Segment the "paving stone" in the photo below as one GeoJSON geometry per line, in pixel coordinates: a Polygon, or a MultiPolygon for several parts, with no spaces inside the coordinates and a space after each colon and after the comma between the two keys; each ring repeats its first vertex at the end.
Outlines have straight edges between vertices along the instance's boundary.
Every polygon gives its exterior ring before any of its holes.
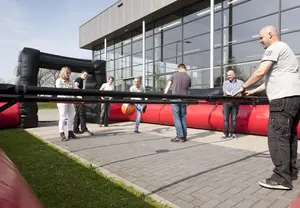
{"type": "MultiPolygon", "coordinates": [[[[53,126],[35,128],[27,130],[60,146],[108,170],[117,175],[137,184],[137,185],[162,197],[181,207],[187,208],[192,207],[240,207],[244,208],[251,207],[257,208],[264,207],[286,207],[295,199],[300,191],[300,179],[293,182],[294,187],[293,191],[279,191],[262,188],[257,184],[259,180],[269,177],[274,167],[268,153],[268,148],[265,137],[244,135],[237,141],[231,140],[220,142],[221,132],[213,132],[196,129],[187,129],[192,134],[197,135],[194,139],[184,143],[173,143],[169,141],[175,134],[175,127],[141,123],[141,135],[132,133],[133,122],[124,122],[113,124],[106,128],[100,128],[95,124],[88,124],[90,130],[94,132],[96,136],[61,142],[57,134],[57,124],[53,126]]],[[[48,111],[52,117],[58,111],[48,111]]],[[[45,111],[38,112],[44,115],[45,111]]]]}

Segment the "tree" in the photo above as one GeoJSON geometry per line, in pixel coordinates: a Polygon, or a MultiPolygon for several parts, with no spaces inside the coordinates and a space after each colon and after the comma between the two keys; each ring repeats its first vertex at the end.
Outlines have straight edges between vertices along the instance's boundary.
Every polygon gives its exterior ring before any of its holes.
{"type": "Polygon", "coordinates": [[[55,70],[52,70],[41,68],[39,71],[37,78],[37,86],[42,87],[55,87],[55,83],[59,76],[59,71],[55,70]]]}

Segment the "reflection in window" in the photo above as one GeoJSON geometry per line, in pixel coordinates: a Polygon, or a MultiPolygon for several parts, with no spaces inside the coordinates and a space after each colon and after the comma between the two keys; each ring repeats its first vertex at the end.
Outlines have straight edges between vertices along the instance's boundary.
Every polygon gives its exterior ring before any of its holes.
{"type": "Polygon", "coordinates": [[[246,61],[250,61],[259,60],[261,59],[264,52],[264,48],[262,46],[259,42],[260,41],[254,41],[250,42],[236,45],[232,45],[225,47],[224,48],[223,54],[224,58],[224,64],[231,63],[238,63],[246,61]]]}
{"type": "Polygon", "coordinates": [[[184,62],[188,70],[201,68],[208,67],[209,67],[210,61],[210,53],[209,51],[205,51],[205,52],[196,53],[187,55],[184,56],[184,62]]]}
{"type": "Polygon", "coordinates": [[[215,67],[214,70],[214,87],[222,87],[222,85],[224,81],[223,70],[222,71],[221,67],[215,67]]]}
{"type": "Polygon", "coordinates": [[[155,60],[161,60],[177,56],[181,54],[182,52],[182,43],[183,42],[179,41],[173,44],[168,45],[156,48],[155,49],[155,60]]]}
{"type": "Polygon", "coordinates": [[[151,37],[147,37],[145,40],[145,46],[146,50],[153,48],[153,36],[149,36],[151,37]]]}
{"type": "Polygon", "coordinates": [[[133,63],[132,65],[138,65],[143,63],[143,56],[142,52],[140,53],[139,53],[132,55],[132,59],[133,63]]]}
{"type": "Polygon", "coordinates": [[[108,51],[107,54],[107,61],[111,61],[114,60],[114,50],[110,51],[108,51]]]}
{"type": "Polygon", "coordinates": [[[177,58],[170,59],[162,61],[156,62],[154,66],[154,70],[155,74],[161,74],[168,73],[172,72],[177,71],[177,66],[179,65],[176,63],[181,63],[182,61],[181,57],[177,57],[177,58]]]}
{"type": "Polygon", "coordinates": [[[155,27],[156,27],[154,31],[156,33],[164,31],[178,26],[182,24],[181,23],[180,14],[172,13],[172,14],[162,19],[156,21],[155,23],[155,27]]]}
{"type": "Polygon", "coordinates": [[[184,27],[184,39],[201,34],[206,33],[210,31],[210,17],[208,16],[186,24],[182,27],[184,27]]]}
{"type": "Polygon", "coordinates": [[[133,73],[133,77],[143,76],[143,65],[136,65],[138,66],[134,66],[132,67],[133,73]]]}
{"type": "Polygon", "coordinates": [[[237,5],[224,10],[224,26],[228,26],[228,25],[240,23],[249,20],[275,12],[279,12],[279,0],[252,0],[241,4],[237,5]],[[232,19],[229,18],[231,15],[232,19]],[[250,8],[255,8],[253,9],[248,9],[250,8]]]}
{"type": "MultiPolygon", "coordinates": [[[[258,62],[248,63],[246,63],[236,64],[224,66],[225,71],[223,72],[226,73],[228,72],[226,71],[233,70],[235,72],[236,76],[236,78],[242,80],[242,81],[246,81],[254,72],[258,67],[260,63],[260,61],[256,61],[258,62]]],[[[259,84],[263,82],[263,80],[262,80],[256,84],[259,84]]]]}
{"type": "Polygon", "coordinates": [[[208,69],[199,69],[201,70],[197,70],[189,71],[187,72],[191,78],[191,82],[192,86],[191,87],[192,89],[209,88],[210,86],[210,70],[208,69]]]}
{"type": "Polygon", "coordinates": [[[237,43],[249,40],[259,39],[259,35],[258,35],[260,30],[267,25],[273,25],[277,27],[279,22],[278,19],[278,14],[277,14],[256,20],[246,23],[227,28],[224,29],[224,34],[223,32],[224,38],[224,45],[227,45],[231,43],[237,43]],[[231,38],[230,36],[231,33],[231,38]]]}
{"type": "Polygon", "coordinates": [[[115,79],[118,80],[123,78],[122,73],[123,70],[121,69],[117,70],[115,70],[115,79]]]}
{"type": "Polygon", "coordinates": [[[154,67],[153,63],[148,63],[145,65],[146,75],[146,76],[153,75],[153,71],[154,73],[153,69],[154,71],[153,65],[154,67]]]}
{"type": "Polygon", "coordinates": [[[133,42],[132,45],[132,53],[135,53],[143,51],[142,50],[142,40],[138,40],[140,41],[133,42]]]}
{"type": "Polygon", "coordinates": [[[163,45],[171,43],[182,39],[182,28],[181,26],[167,31],[162,31],[162,32],[155,35],[155,45],[163,45]]]}
{"type": "Polygon", "coordinates": [[[131,65],[131,56],[126,56],[128,57],[123,57],[123,58],[115,60],[115,68],[117,69],[126,67],[130,67],[131,65]]]}
{"type": "Polygon", "coordinates": [[[124,68],[123,71],[123,79],[125,79],[131,77],[132,77],[131,74],[131,68],[130,67],[128,68],[124,68]]]}
{"type": "MultiPolygon", "coordinates": [[[[184,21],[185,23],[191,21],[205,16],[210,15],[210,4],[204,5],[205,2],[201,2],[190,6],[183,12],[188,13],[192,13],[190,12],[195,11],[193,14],[187,15],[184,17],[184,21]],[[197,10],[199,11],[196,11],[197,10]]],[[[221,9],[221,5],[219,4],[217,5],[215,5],[215,11],[214,9],[215,15],[215,29],[221,26],[221,24],[219,25],[217,24],[221,23],[221,13],[219,12],[221,9]]]]}
{"type": "Polygon", "coordinates": [[[281,20],[282,24],[281,26],[282,30],[281,31],[282,33],[295,30],[300,29],[300,27],[299,23],[296,23],[295,20],[297,20],[299,17],[300,12],[300,8],[295,9],[289,10],[287,11],[282,13],[281,20]]]}
{"type": "Polygon", "coordinates": [[[285,34],[281,36],[283,42],[287,43],[291,49],[292,49],[295,54],[300,54],[300,43],[299,39],[300,35],[300,32],[294,32],[296,33],[285,34]]]}
{"type": "Polygon", "coordinates": [[[165,88],[169,79],[170,79],[171,75],[164,75],[160,76],[156,76],[154,77],[155,89],[157,91],[163,91],[165,88]]]}
{"type": "Polygon", "coordinates": [[[116,80],[115,83],[115,90],[118,91],[122,91],[122,88],[123,80],[116,80]]]}
{"type": "Polygon", "coordinates": [[[105,63],[107,64],[106,65],[107,71],[115,69],[114,68],[114,61],[109,61],[105,63]]]}
{"type": "Polygon", "coordinates": [[[185,40],[184,42],[184,46],[183,48],[184,54],[193,53],[198,51],[202,51],[208,49],[209,49],[210,45],[210,35],[208,34],[200,36],[199,36],[185,40]]]}
{"type": "MultiPolygon", "coordinates": [[[[298,0],[281,0],[282,3],[281,4],[282,9],[286,9],[298,6],[300,6],[300,1],[298,0]]],[[[298,20],[298,17],[297,18],[298,20]]]]}
{"type": "Polygon", "coordinates": [[[114,71],[107,71],[106,75],[107,73],[106,77],[107,75],[107,80],[110,76],[114,77],[114,71]]]}
{"type": "Polygon", "coordinates": [[[147,50],[145,54],[145,63],[149,62],[153,62],[153,49],[151,50],[147,50]]]}

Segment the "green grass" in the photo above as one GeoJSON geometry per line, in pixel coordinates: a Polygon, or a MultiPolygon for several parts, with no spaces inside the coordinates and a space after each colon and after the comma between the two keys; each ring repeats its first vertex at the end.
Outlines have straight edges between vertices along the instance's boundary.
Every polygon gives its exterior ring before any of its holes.
{"type": "Polygon", "coordinates": [[[89,208],[96,207],[110,208],[111,207],[124,207],[128,208],[133,207],[143,208],[152,207],[168,207],[157,203],[152,200],[152,199],[117,181],[109,179],[97,172],[95,169],[81,163],[54,148],[21,129],[13,129],[9,130],[0,130],[0,146],[14,163],[22,174],[45,207],[61,208],[70,207],[74,208],[89,207],[89,208]]]}
{"type": "Polygon", "coordinates": [[[42,102],[38,103],[40,102],[37,103],[39,109],[56,109],[57,107],[56,103],[52,103],[42,102]]]}

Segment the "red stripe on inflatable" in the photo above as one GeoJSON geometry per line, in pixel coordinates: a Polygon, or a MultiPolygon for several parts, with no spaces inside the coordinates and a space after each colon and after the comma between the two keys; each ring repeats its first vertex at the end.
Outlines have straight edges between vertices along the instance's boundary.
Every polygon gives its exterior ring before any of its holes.
{"type": "MultiPolygon", "coordinates": [[[[238,133],[267,136],[268,121],[269,115],[269,105],[241,105],[237,116],[236,123],[236,129],[237,133],[238,133]]],[[[217,105],[208,103],[204,101],[200,104],[196,105],[189,105],[187,109],[187,126],[191,128],[203,129],[210,130],[219,131],[223,131],[223,123],[222,104],[217,105]]],[[[147,123],[159,124],[164,125],[174,125],[171,105],[167,104],[148,104],[147,111],[142,116],[142,122],[147,123]]],[[[119,105],[112,104],[110,119],[116,121],[122,118],[122,121],[127,119],[128,120],[135,121],[136,117],[135,113],[128,117],[123,114],[121,110],[121,104],[119,105]]],[[[298,125],[298,136],[300,136],[300,125],[298,125]]]]}
{"type": "MultiPolygon", "coordinates": [[[[20,114],[19,103],[16,103],[16,104],[12,106],[4,111],[0,113],[0,129],[13,128],[19,127],[18,126],[20,122],[20,114]]],[[[0,106],[2,106],[7,103],[0,102],[0,106]]]]}

